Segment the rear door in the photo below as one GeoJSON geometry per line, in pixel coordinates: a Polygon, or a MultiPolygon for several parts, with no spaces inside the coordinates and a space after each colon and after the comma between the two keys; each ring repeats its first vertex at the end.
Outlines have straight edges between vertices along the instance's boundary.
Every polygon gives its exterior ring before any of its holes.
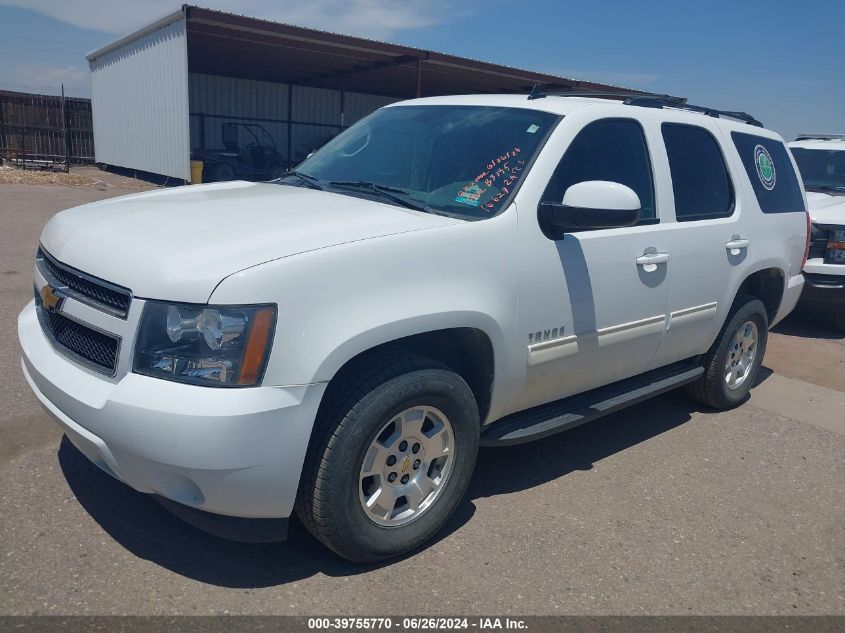
{"type": "Polygon", "coordinates": [[[734,292],[744,278],[755,247],[753,230],[755,209],[745,207],[742,195],[737,195],[736,173],[732,173],[722,145],[724,141],[716,122],[703,117],[691,124],[688,117],[675,121],[669,118],[661,123],[659,133],[671,181],[672,200],[670,205],[675,224],[669,235],[671,254],[671,288],[667,329],[653,362],[654,367],[665,365],[706,351],[714,340],[732,302],[734,292]]]}

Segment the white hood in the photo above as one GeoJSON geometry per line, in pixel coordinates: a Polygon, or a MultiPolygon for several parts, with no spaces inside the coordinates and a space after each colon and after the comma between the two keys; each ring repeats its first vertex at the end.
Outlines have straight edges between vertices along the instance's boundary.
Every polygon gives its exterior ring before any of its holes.
{"type": "Polygon", "coordinates": [[[806,193],[807,198],[808,208],[813,223],[822,224],[845,225],[845,196],[841,195],[832,195],[820,192],[808,192],[806,193]]]}
{"type": "Polygon", "coordinates": [[[461,221],[354,197],[298,187],[240,181],[157,190],[93,203],[60,212],[46,225],[40,243],[56,259],[85,272],[131,289],[138,297],[205,303],[218,282],[233,273],[271,260],[344,243],[457,223],[461,221]]]}

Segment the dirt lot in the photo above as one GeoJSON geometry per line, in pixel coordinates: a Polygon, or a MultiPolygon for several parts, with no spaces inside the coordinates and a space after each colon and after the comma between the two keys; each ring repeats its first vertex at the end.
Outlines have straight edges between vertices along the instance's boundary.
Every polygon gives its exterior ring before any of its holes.
{"type": "MultiPolygon", "coordinates": [[[[32,266],[41,230],[48,220],[58,211],[101,199],[153,189],[155,186],[141,180],[137,180],[102,171],[92,167],[72,168],[71,175],[89,183],[84,185],[62,186],[51,184],[0,184],[0,274],[0,353],[5,360],[18,356],[15,316],[32,296],[32,266]]],[[[0,401],[3,405],[2,412],[9,416],[36,409],[36,403],[16,365],[14,370],[6,372],[0,384],[0,401]]],[[[31,177],[31,173],[18,178],[31,177]]],[[[47,174],[35,178],[44,178],[47,174]]]]}
{"type": "Polygon", "coordinates": [[[748,404],[723,414],[704,410],[673,393],[556,437],[524,447],[483,450],[470,492],[455,516],[431,546],[400,561],[374,567],[351,565],[328,553],[294,523],[289,542],[269,545],[235,544],[204,535],[174,519],[150,499],[109,478],[81,457],[37,406],[20,373],[14,317],[31,295],[31,263],[42,225],[58,210],[109,196],[150,188],[148,184],[89,169],[77,173],[104,182],[106,186],[0,185],[0,545],[0,614],[215,614],[220,613],[351,614],[845,614],[845,415],[845,338],[815,315],[795,313],[771,335],[763,376],[748,404]]]}
{"type": "Polygon", "coordinates": [[[803,380],[845,393],[845,334],[835,330],[826,316],[799,309],[777,327],[770,337],[769,348],[766,355],[766,365],[782,375],[803,380]]]}

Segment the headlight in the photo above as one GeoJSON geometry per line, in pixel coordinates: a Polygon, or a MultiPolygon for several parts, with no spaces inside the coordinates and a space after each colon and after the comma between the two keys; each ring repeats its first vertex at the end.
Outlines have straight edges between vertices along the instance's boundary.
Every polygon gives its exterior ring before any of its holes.
{"type": "Polygon", "coordinates": [[[833,263],[845,263],[845,229],[836,228],[830,231],[828,244],[827,245],[827,259],[833,263]]]}
{"type": "Polygon", "coordinates": [[[142,317],[135,351],[133,371],[140,374],[187,383],[214,386],[254,386],[260,382],[269,356],[276,316],[276,306],[213,306],[178,304],[148,301],[142,317]]]}

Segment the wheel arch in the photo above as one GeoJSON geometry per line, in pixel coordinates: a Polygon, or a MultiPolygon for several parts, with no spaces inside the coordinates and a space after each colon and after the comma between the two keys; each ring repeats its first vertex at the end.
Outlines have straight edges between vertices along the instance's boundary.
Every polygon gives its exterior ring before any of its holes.
{"type": "Polygon", "coordinates": [[[323,362],[316,373],[329,384],[322,401],[331,401],[332,390],[347,377],[355,374],[356,368],[365,363],[374,356],[398,353],[409,353],[428,357],[438,361],[451,368],[466,381],[475,396],[482,423],[493,410],[499,409],[509,386],[503,384],[504,372],[501,366],[503,354],[501,333],[496,330],[492,337],[489,330],[475,325],[457,325],[434,329],[425,329],[409,334],[396,336],[390,329],[364,333],[343,344],[323,362]]]}
{"type": "Polygon", "coordinates": [[[762,267],[747,275],[738,288],[731,305],[739,298],[745,295],[750,295],[759,299],[765,306],[769,323],[774,321],[782,302],[787,278],[785,271],[778,266],[762,267]]]}

